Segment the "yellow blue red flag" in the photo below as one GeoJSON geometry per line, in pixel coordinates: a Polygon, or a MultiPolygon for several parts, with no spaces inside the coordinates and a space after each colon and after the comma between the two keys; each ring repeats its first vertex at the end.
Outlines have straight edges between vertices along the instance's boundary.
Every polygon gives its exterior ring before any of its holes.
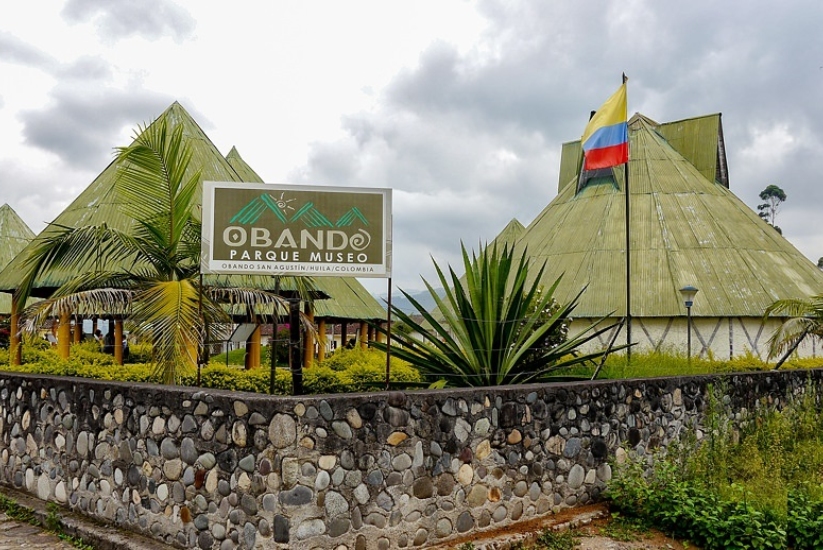
{"type": "Polygon", "coordinates": [[[593,170],[612,167],[628,162],[629,158],[628,143],[627,110],[627,86],[625,81],[620,87],[600,108],[590,120],[584,131],[581,140],[584,156],[583,170],[593,170]]]}

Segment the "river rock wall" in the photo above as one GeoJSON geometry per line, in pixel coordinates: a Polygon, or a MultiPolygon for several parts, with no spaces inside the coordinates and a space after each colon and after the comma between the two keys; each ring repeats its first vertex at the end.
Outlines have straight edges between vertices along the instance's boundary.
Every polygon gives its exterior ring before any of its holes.
{"type": "Polygon", "coordinates": [[[724,376],[605,381],[471,389],[295,397],[272,397],[243,393],[5,373],[0,375],[0,482],[68,507],[76,512],[160,539],[177,547],[227,550],[234,548],[373,550],[423,547],[596,500],[613,474],[609,463],[630,447],[642,453],[666,446],[691,427],[699,431],[711,383],[726,388],[722,403],[732,416],[763,404],[779,404],[791,394],[803,391],[809,376],[819,382],[821,371],[789,371],[724,376]]]}

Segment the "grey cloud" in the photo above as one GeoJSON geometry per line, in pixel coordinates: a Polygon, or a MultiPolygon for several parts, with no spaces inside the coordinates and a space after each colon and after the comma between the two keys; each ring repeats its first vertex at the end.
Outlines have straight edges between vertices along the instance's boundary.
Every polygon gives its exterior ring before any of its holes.
{"type": "Polygon", "coordinates": [[[340,121],[349,139],[314,145],[301,177],[329,184],[388,186],[405,192],[394,201],[396,243],[395,255],[400,287],[409,279],[408,269],[420,271],[420,250],[439,251],[456,260],[460,239],[469,243],[494,237],[513,216],[527,225],[556,194],[560,146],[582,134],[589,110],[597,108],[618,85],[621,71],[629,75],[629,108],[662,122],[722,112],[733,192],[753,208],[759,202],[757,194],[771,182],[782,186],[790,197],[777,221],[786,236],[808,244],[820,231],[807,221],[818,217],[809,207],[823,201],[823,187],[817,183],[823,164],[814,153],[823,143],[823,106],[819,100],[823,79],[823,37],[816,31],[823,7],[809,1],[777,6],[760,2],[762,8],[700,1],[687,3],[645,2],[607,6],[592,2],[506,3],[487,1],[478,4],[489,23],[479,46],[465,53],[444,42],[433,43],[419,58],[415,67],[398,72],[373,112],[348,115],[340,121]],[[775,128],[788,133],[791,141],[777,160],[751,154],[775,128]],[[465,198],[454,201],[441,190],[456,189],[465,198]]]}
{"type": "Polygon", "coordinates": [[[112,41],[136,35],[153,40],[169,35],[178,43],[192,36],[196,23],[192,16],[183,8],[168,0],[143,0],[136,2],[129,0],[68,0],[62,13],[66,19],[72,22],[94,21],[103,36],[112,41]]]}
{"type": "Polygon", "coordinates": [[[94,79],[98,80],[108,78],[111,74],[110,65],[104,60],[98,57],[88,56],[81,57],[68,64],[61,64],[56,59],[25,42],[6,32],[0,31],[0,57],[3,61],[33,68],[58,77],[80,80],[94,79]]]}
{"type": "Polygon", "coordinates": [[[4,31],[0,31],[0,57],[3,61],[25,66],[29,66],[44,70],[53,70],[57,64],[53,58],[40,50],[24,42],[10,33],[4,31]]]}
{"type": "Polygon", "coordinates": [[[59,178],[45,170],[40,170],[36,167],[27,167],[13,161],[2,161],[0,165],[0,186],[3,190],[3,202],[8,203],[36,234],[52,219],[53,214],[59,212],[85,188],[96,174],[89,171],[67,169],[60,172],[59,178]]]}
{"type": "Polygon", "coordinates": [[[135,127],[138,123],[149,122],[155,118],[171,103],[172,99],[150,92],[140,91],[118,91],[105,89],[65,87],[55,91],[53,104],[42,110],[24,112],[21,117],[24,127],[23,135],[29,144],[53,153],[68,165],[80,168],[103,167],[111,160],[113,147],[121,144],[115,143],[115,138],[124,126],[135,127]]]}
{"type": "Polygon", "coordinates": [[[61,76],[70,80],[81,81],[87,82],[91,80],[108,80],[112,74],[111,66],[108,62],[101,58],[92,56],[84,56],[75,60],[70,64],[62,67],[60,71],[61,76]]]}

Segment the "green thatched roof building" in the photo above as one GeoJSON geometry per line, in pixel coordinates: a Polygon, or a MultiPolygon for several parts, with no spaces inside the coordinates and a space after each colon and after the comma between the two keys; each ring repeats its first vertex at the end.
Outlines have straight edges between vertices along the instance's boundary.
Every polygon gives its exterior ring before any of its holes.
{"type": "MultiPolygon", "coordinates": [[[[751,352],[764,356],[765,342],[775,327],[760,322],[765,308],[779,298],[805,298],[823,291],[823,273],[772,227],[763,221],[730,190],[721,116],[716,114],[663,124],[636,114],[630,122],[629,207],[632,337],[641,347],[685,349],[686,308],[678,289],[691,284],[699,289],[691,314],[695,318],[693,350],[721,357],[751,352]]],[[[566,301],[586,286],[574,317],[590,319],[606,315],[622,318],[626,312],[626,231],[624,166],[599,174],[580,185],[580,141],[563,144],[558,194],[523,232],[516,244],[536,264],[546,263],[544,280],[547,285],[563,274],[557,297],[566,301]]],[[[801,353],[815,353],[809,347],[801,353]]]]}

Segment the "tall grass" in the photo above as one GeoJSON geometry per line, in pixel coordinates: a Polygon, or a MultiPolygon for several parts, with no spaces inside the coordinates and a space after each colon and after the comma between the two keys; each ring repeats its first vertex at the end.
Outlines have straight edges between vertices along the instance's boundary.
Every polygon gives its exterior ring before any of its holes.
{"type": "MultiPolygon", "coordinates": [[[[692,357],[690,361],[684,354],[670,351],[652,352],[632,353],[630,362],[625,354],[615,354],[609,356],[598,375],[598,379],[620,379],[734,373],[769,370],[774,366],[751,353],[731,359],[718,359],[712,356],[706,357],[692,357]]],[[[783,364],[782,369],[815,368],[823,367],[823,357],[817,358],[792,359],[783,364]]],[[[564,377],[571,376],[585,378],[591,377],[596,369],[596,364],[588,364],[562,370],[556,374],[564,377]]]]}

